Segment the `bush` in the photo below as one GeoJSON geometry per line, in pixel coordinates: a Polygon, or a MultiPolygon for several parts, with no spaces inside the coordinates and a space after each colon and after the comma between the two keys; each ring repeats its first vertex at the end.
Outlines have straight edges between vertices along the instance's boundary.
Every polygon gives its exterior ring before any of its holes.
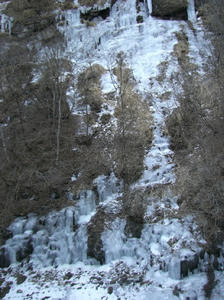
{"type": "MultiPolygon", "coordinates": [[[[209,246],[213,249],[224,240],[224,205],[223,201],[224,193],[224,157],[223,153],[224,145],[224,126],[223,117],[224,113],[223,98],[222,96],[224,91],[223,81],[224,77],[223,69],[224,65],[224,57],[223,46],[221,49],[222,39],[219,43],[219,35],[214,35],[214,55],[208,66],[208,77],[201,79],[192,67],[187,56],[188,51],[182,52],[182,56],[178,59],[181,70],[181,77],[180,82],[184,82],[182,86],[184,91],[183,95],[178,96],[180,105],[167,120],[167,125],[168,131],[171,137],[171,143],[172,147],[175,151],[175,156],[178,166],[177,186],[178,190],[181,195],[182,206],[185,211],[195,213],[197,217],[209,246]]],[[[210,12],[207,21],[215,12],[215,10],[210,12]]],[[[216,24],[218,20],[212,18],[216,24]]],[[[214,28],[212,22],[210,28],[214,28]]],[[[186,40],[185,47],[189,43],[186,40]]],[[[219,21],[223,22],[223,18],[219,21]]],[[[182,41],[185,39],[177,39],[182,41]]]]}
{"type": "Polygon", "coordinates": [[[67,81],[62,82],[58,80],[66,64],[55,56],[47,60],[40,70],[41,78],[37,84],[32,83],[33,64],[31,63],[32,55],[27,48],[15,48],[11,47],[8,52],[8,61],[4,55],[1,59],[2,70],[1,77],[1,83],[4,87],[1,91],[0,98],[5,99],[0,104],[0,108],[2,113],[0,121],[8,125],[1,128],[0,161],[1,166],[0,173],[0,226],[6,226],[15,216],[24,215],[30,212],[45,213],[50,209],[62,207],[67,201],[66,195],[67,185],[71,177],[73,169],[71,161],[75,161],[73,149],[74,133],[76,126],[76,120],[71,115],[66,99],[67,81]]]}

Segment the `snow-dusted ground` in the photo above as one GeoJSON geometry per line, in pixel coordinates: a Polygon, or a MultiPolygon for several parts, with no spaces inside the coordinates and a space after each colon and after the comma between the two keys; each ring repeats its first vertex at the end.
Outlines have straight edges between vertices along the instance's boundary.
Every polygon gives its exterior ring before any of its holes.
{"type": "MultiPolygon", "coordinates": [[[[31,215],[29,219],[19,219],[10,226],[14,236],[5,245],[12,262],[16,262],[16,252],[31,239],[34,249],[30,261],[22,266],[15,264],[0,273],[1,278],[5,278],[5,285],[11,281],[11,289],[4,299],[60,299],[81,300],[118,299],[122,300],[190,299],[205,299],[203,287],[207,280],[205,270],[210,258],[206,255],[199,257],[204,241],[192,216],[178,218],[176,214],[178,210],[177,199],[164,188],[165,192],[162,198],[154,203],[152,198],[145,215],[145,224],[140,238],[127,237],[124,232],[126,220],[116,217],[102,235],[102,240],[106,263],[101,266],[95,261],[87,258],[87,226],[99,207],[103,207],[108,214],[118,214],[121,208],[119,183],[112,173],[109,177],[101,176],[95,180],[99,197],[98,202],[95,194],[91,191],[82,191],[79,196],[79,200],[75,207],[67,208],[57,213],[53,212],[41,219],[31,215]],[[194,260],[197,256],[199,266],[182,279],[181,262],[194,260]],[[27,277],[24,282],[18,284],[18,273],[22,273],[27,277]],[[158,219],[158,209],[161,215],[158,219]]],[[[65,54],[74,62],[84,66],[93,63],[102,64],[107,71],[114,63],[117,53],[123,51],[136,80],[136,88],[144,100],[148,102],[154,118],[154,134],[152,147],[146,151],[145,162],[145,169],[141,178],[131,188],[136,189],[144,189],[157,185],[168,185],[175,182],[173,154],[169,147],[169,138],[164,134],[165,119],[177,105],[173,91],[181,88],[175,79],[179,71],[177,60],[173,54],[173,48],[177,41],[175,33],[182,30],[187,34],[190,46],[189,56],[202,73],[203,62],[206,57],[202,57],[201,49],[207,43],[203,38],[203,30],[194,13],[194,1],[190,0],[188,10],[189,19],[193,22],[194,33],[185,21],[158,20],[150,16],[151,0],[140,4],[140,13],[145,21],[138,25],[136,21],[137,14],[135,0],[118,0],[114,5],[108,18],[104,20],[95,19],[96,26],[88,27],[80,22],[80,9],[84,12],[88,8],[82,8],[65,12],[66,21],[63,30],[67,43],[67,50],[65,54]]],[[[109,71],[103,75],[101,80],[102,90],[105,94],[114,91],[116,83],[112,81],[109,71]]],[[[221,272],[216,272],[217,283],[211,299],[222,299],[224,276],[221,272]]],[[[114,108],[112,103],[105,112],[113,115],[114,108]]],[[[69,96],[72,98],[72,89],[69,96]]]]}

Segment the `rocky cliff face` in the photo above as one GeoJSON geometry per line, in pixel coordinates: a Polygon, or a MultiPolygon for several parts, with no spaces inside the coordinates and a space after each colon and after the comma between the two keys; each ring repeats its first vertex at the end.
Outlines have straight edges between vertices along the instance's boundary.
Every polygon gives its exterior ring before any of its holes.
{"type": "Polygon", "coordinates": [[[187,0],[183,0],[179,1],[177,0],[171,1],[173,0],[162,1],[158,0],[154,0],[153,2],[152,0],[152,15],[153,15],[157,17],[175,19],[181,19],[186,20],[187,18],[187,12],[188,2],[187,0]]]}

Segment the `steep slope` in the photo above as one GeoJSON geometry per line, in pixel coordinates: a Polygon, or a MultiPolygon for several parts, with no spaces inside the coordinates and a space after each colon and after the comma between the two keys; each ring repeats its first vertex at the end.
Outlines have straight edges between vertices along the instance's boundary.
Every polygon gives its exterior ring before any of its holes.
{"type": "Polygon", "coordinates": [[[53,211],[45,216],[31,215],[16,219],[9,227],[12,236],[0,249],[2,291],[4,299],[141,299],[205,299],[204,287],[208,277],[211,289],[215,287],[210,299],[221,299],[223,292],[223,250],[216,254],[206,252],[206,245],[194,216],[179,211],[179,195],[175,193],[176,168],[166,127],[166,119],[179,104],[177,100],[183,91],[183,63],[200,75],[204,72],[203,67],[208,55],[208,45],[203,36],[203,28],[194,11],[194,1],[189,1],[188,6],[183,6],[188,13],[188,23],[183,14],[164,13],[166,20],[150,16],[155,8],[150,1],[117,0],[112,3],[108,2],[74,1],[74,8],[58,13],[58,17],[61,21],[60,31],[64,34],[66,45],[64,56],[72,62],[74,75],[77,85],[67,90],[67,100],[72,108],[72,114],[81,120],[76,135],[76,144],[74,151],[81,161],[74,170],[68,195],[73,205],[57,212],[53,211]],[[91,166],[86,167],[88,161],[91,166]],[[142,139],[149,141],[143,143],[142,139]],[[136,163],[140,169],[136,169],[136,163]]]}

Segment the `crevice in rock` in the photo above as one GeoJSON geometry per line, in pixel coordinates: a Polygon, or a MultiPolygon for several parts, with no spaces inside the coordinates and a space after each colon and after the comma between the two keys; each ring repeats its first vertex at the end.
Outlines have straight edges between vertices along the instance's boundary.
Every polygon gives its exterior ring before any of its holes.
{"type": "Polygon", "coordinates": [[[100,17],[104,20],[110,15],[110,8],[106,8],[101,10],[92,9],[85,12],[80,12],[80,17],[81,21],[91,21],[95,18],[100,17]]]}
{"type": "Polygon", "coordinates": [[[125,229],[124,231],[127,236],[127,237],[131,237],[140,238],[141,236],[142,230],[144,225],[143,220],[144,219],[137,219],[131,216],[128,216],[126,220],[126,224],[125,229]]]}

